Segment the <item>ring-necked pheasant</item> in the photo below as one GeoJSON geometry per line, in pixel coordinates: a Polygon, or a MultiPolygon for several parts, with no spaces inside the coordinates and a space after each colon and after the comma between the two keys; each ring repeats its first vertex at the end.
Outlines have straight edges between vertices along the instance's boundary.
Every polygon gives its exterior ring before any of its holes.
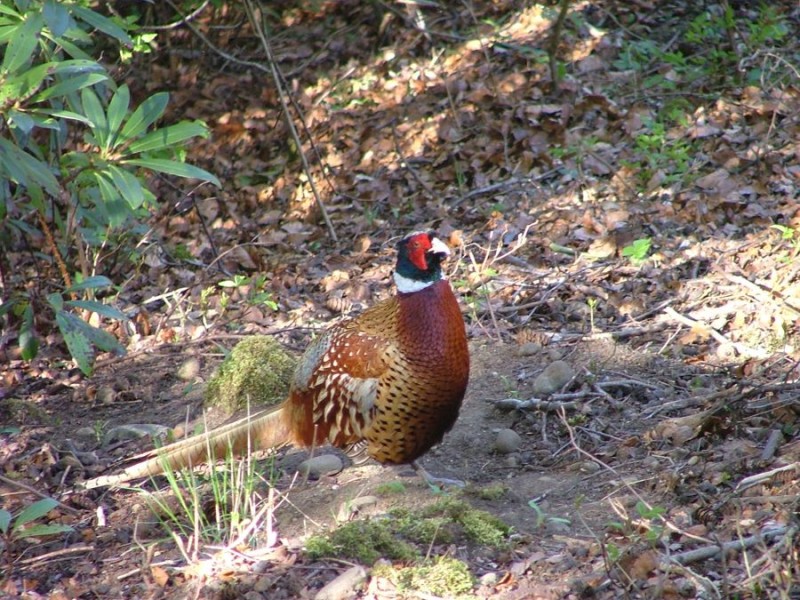
{"type": "Polygon", "coordinates": [[[445,436],[457,419],[469,378],[469,358],[464,322],[452,288],[442,273],[441,262],[449,253],[448,247],[430,232],[414,232],[398,242],[398,254],[394,278],[398,293],[351,319],[332,326],[308,347],[295,371],[288,398],[278,406],[195,437],[179,441],[136,458],[152,457],[116,475],[99,477],[86,483],[90,487],[111,485],[164,472],[164,463],[176,468],[198,464],[211,456],[222,456],[230,448],[239,455],[251,447],[268,448],[292,444],[302,447],[317,447],[328,443],[340,448],[362,448],[379,463],[410,464],[430,483],[437,482],[415,461],[445,436]]]}

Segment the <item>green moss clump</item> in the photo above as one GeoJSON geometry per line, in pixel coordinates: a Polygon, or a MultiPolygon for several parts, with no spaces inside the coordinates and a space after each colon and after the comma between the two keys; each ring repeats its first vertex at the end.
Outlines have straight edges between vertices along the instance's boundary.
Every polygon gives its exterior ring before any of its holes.
{"type": "Polygon", "coordinates": [[[252,336],[244,339],[235,346],[208,383],[204,396],[206,406],[220,407],[232,413],[248,406],[261,408],[276,404],[286,398],[297,360],[285,352],[278,342],[269,336],[252,336]]]}
{"type": "Polygon", "coordinates": [[[335,530],[325,537],[315,536],[309,539],[306,545],[306,550],[310,557],[314,559],[324,557],[340,557],[353,559],[367,565],[372,565],[380,558],[409,561],[418,557],[416,550],[411,546],[395,537],[390,526],[390,521],[361,520],[349,523],[335,530]]]}
{"type": "Polygon", "coordinates": [[[473,489],[468,491],[473,495],[483,500],[490,501],[496,501],[501,499],[507,493],[508,489],[506,486],[501,483],[497,483],[491,485],[473,489]]]}
{"type": "Polygon", "coordinates": [[[395,583],[401,591],[421,591],[435,596],[453,598],[463,594],[468,594],[473,588],[474,580],[466,564],[459,560],[448,557],[442,557],[422,565],[398,568],[391,565],[381,565],[373,570],[373,575],[386,578],[395,583]]]}
{"type": "Polygon", "coordinates": [[[406,488],[402,482],[396,481],[391,481],[378,485],[376,489],[375,488],[375,493],[380,496],[388,496],[402,493],[406,491],[406,488]]]}
{"type": "Polygon", "coordinates": [[[507,545],[506,538],[511,532],[511,527],[489,512],[473,508],[468,502],[455,498],[445,498],[427,508],[422,511],[422,516],[427,519],[444,516],[450,519],[461,527],[465,536],[472,541],[479,544],[495,548],[503,548],[507,545]]]}
{"type": "Polygon", "coordinates": [[[419,514],[402,508],[390,510],[390,514],[394,521],[394,526],[398,534],[413,542],[428,545],[434,543],[449,544],[455,542],[455,536],[452,530],[452,522],[449,518],[433,516],[421,519],[419,514]]]}

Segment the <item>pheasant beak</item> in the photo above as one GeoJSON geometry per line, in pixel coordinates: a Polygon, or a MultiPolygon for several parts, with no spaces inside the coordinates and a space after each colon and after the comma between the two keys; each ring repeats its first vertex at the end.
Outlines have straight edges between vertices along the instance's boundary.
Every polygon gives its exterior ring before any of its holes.
{"type": "Polygon", "coordinates": [[[438,255],[442,255],[443,258],[449,256],[451,253],[447,245],[438,238],[434,237],[431,241],[431,247],[427,252],[438,255]]]}

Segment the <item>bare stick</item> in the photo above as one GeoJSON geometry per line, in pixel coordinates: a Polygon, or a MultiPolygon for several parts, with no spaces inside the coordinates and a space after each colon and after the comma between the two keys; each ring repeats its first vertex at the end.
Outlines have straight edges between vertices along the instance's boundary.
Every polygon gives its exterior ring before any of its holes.
{"type": "Polygon", "coordinates": [[[287,93],[282,84],[282,79],[264,28],[259,17],[261,13],[257,11],[252,1],[248,0],[245,4],[246,10],[251,23],[260,39],[269,63],[269,70],[276,88],[281,105],[282,111],[285,117],[287,126],[298,149],[298,154],[300,158],[312,192],[332,240],[338,243],[338,238],[326,208],[317,189],[308,161],[302,148],[302,144],[290,113],[287,100],[287,93]]]}

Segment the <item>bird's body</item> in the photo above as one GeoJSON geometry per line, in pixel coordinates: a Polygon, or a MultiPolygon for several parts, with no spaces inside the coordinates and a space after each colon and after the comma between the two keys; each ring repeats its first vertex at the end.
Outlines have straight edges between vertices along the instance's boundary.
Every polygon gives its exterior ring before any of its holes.
{"type": "Polygon", "coordinates": [[[399,293],[351,319],[335,324],[311,344],[298,363],[287,399],[277,407],[198,436],[161,448],[156,456],[119,474],[95,479],[95,485],[107,485],[162,472],[166,461],[172,468],[197,464],[208,457],[209,449],[218,457],[230,447],[238,454],[252,447],[274,447],[290,444],[302,447],[317,447],[328,444],[341,448],[362,448],[378,462],[394,464],[412,463],[442,439],[457,419],[469,378],[469,358],[464,321],[450,285],[441,275],[440,262],[448,252],[445,245],[429,233],[408,234],[398,245],[399,254],[395,277],[399,293]]]}

